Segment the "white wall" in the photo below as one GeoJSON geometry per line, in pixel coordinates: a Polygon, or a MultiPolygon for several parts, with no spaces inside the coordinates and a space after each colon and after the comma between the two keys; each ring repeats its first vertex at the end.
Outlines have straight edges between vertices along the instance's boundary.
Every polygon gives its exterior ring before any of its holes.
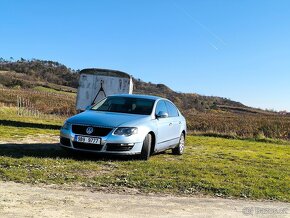
{"type": "Polygon", "coordinates": [[[107,96],[114,94],[132,94],[133,88],[133,83],[131,78],[118,77],[93,75],[94,74],[81,74],[79,82],[77,97],[76,110],[85,110],[87,106],[91,105],[96,95],[97,97],[94,102],[98,102],[107,96]],[[101,86],[103,89],[102,91],[101,86]]]}

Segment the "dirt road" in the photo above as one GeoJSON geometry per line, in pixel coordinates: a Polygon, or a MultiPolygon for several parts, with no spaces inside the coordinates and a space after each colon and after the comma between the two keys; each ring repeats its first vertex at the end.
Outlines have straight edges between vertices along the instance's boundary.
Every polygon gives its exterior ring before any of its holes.
{"type": "Polygon", "coordinates": [[[257,217],[290,217],[290,204],[275,202],[261,202],[238,200],[234,200],[215,198],[185,197],[163,196],[154,196],[119,194],[114,194],[98,192],[92,192],[88,190],[62,190],[47,186],[36,186],[25,184],[19,184],[11,182],[0,182],[0,217],[257,217]]]}

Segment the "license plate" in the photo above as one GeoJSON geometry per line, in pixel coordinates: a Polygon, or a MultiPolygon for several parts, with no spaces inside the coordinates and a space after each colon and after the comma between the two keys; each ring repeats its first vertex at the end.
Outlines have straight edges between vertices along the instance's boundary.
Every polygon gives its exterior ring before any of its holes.
{"type": "Polygon", "coordinates": [[[77,135],[75,137],[75,141],[83,143],[94,144],[101,144],[101,139],[96,137],[81,136],[77,135]]]}

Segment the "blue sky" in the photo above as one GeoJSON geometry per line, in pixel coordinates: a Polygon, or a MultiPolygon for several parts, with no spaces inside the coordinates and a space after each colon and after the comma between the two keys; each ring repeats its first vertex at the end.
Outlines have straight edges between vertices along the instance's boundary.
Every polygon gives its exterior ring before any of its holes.
{"type": "Polygon", "coordinates": [[[0,23],[0,57],[7,58],[34,58],[58,61],[74,69],[80,69],[90,67],[96,67],[114,69],[125,71],[142,80],[165,84],[177,91],[187,92],[226,97],[243,103],[250,106],[279,110],[290,110],[290,1],[286,0],[109,0],[92,0],[66,1],[0,0],[1,4],[0,23]]]}

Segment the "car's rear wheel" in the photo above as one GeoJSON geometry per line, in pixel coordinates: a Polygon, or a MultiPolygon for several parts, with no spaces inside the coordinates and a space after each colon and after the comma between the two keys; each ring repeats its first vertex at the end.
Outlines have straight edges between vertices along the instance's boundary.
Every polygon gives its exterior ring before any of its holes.
{"type": "Polygon", "coordinates": [[[176,147],[172,149],[172,153],[176,155],[182,155],[184,151],[185,143],[185,137],[183,133],[182,133],[180,137],[178,145],[176,147]]]}
{"type": "Polygon", "coordinates": [[[152,138],[151,134],[148,134],[145,138],[143,142],[142,151],[141,149],[140,159],[143,160],[148,160],[150,156],[150,152],[151,148],[152,138]]]}

